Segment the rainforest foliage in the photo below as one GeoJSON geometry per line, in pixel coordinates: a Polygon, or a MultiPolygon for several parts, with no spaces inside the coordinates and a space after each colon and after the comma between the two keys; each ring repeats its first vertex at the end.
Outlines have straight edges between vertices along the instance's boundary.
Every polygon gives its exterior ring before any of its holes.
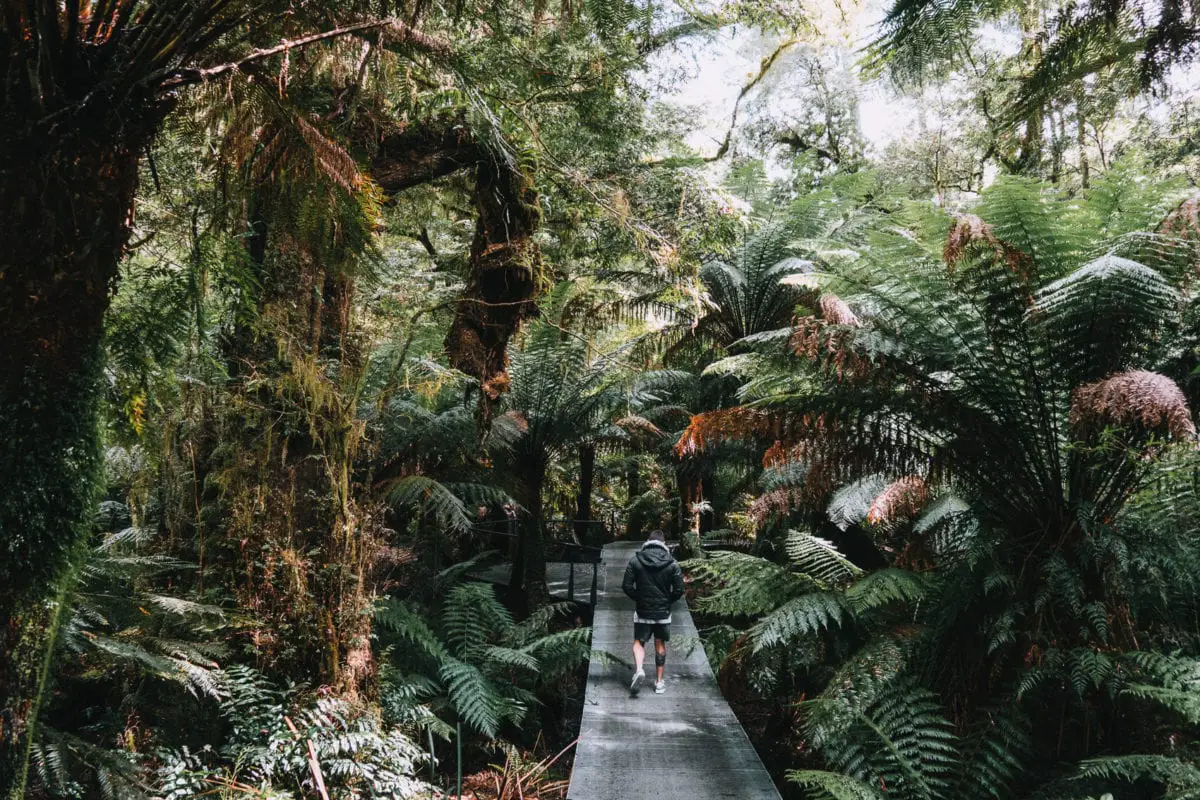
{"type": "Polygon", "coordinates": [[[746,0],[695,3],[640,0],[298,0],[0,0],[0,340],[0,798],[417,798],[453,786],[460,768],[476,797],[563,797],[587,660],[627,657],[590,651],[589,605],[551,597],[546,563],[660,527],[678,543],[709,661],[785,797],[845,800],[1183,800],[1200,797],[1200,126],[1195,105],[1200,19],[1195,3],[746,0]]]}

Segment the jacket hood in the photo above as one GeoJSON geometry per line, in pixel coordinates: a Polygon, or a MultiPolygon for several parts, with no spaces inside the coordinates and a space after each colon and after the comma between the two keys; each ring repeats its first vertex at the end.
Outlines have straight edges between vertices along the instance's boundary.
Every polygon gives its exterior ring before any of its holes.
{"type": "Polygon", "coordinates": [[[636,555],[637,560],[648,570],[656,571],[662,569],[671,564],[674,560],[668,548],[664,543],[652,540],[643,545],[636,555]]]}

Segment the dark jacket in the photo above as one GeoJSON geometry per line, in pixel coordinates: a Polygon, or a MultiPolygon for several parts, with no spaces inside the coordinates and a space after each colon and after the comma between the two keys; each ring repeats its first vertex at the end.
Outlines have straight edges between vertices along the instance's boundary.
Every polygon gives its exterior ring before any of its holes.
{"type": "Polygon", "coordinates": [[[622,589],[636,604],[638,617],[649,620],[666,619],[670,616],[670,606],[684,595],[683,572],[664,543],[649,540],[630,560],[624,575],[622,589]]]}

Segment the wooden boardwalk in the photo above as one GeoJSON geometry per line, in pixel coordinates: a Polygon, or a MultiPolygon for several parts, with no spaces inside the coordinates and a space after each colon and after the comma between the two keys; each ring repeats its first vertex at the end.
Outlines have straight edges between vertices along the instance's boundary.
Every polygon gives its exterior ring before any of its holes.
{"type": "MultiPolygon", "coordinates": [[[[673,610],[672,638],[665,671],[666,695],[653,694],[653,649],[648,646],[647,679],[637,699],[629,695],[630,668],[614,663],[604,664],[594,659],[590,665],[580,735],[567,800],[625,800],[650,793],[665,800],[713,800],[717,798],[742,798],[746,800],[779,800],[779,793],[737,719],[722,696],[698,639],[697,631],[683,600],[673,610]],[[685,647],[692,645],[690,654],[681,652],[677,642],[685,647]]],[[[633,604],[619,588],[625,567],[639,545],[635,543],[616,543],[604,547],[593,628],[593,649],[607,652],[627,663],[632,661],[633,604]]]]}

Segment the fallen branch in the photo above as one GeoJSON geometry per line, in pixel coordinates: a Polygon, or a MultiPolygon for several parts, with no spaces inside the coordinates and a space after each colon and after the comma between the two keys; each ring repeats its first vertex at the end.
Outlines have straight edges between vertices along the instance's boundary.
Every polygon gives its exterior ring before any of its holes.
{"type": "MultiPolygon", "coordinates": [[[[323,800],[330,800],[324,781],[315,746],[310,738],[305,739],[308,755],[308,764],[315,783],[315,787],[323,800]]],[[[284,720],[288,728],[299,739],[300,733],[289,717],[284,716],[284,720]]]]}

